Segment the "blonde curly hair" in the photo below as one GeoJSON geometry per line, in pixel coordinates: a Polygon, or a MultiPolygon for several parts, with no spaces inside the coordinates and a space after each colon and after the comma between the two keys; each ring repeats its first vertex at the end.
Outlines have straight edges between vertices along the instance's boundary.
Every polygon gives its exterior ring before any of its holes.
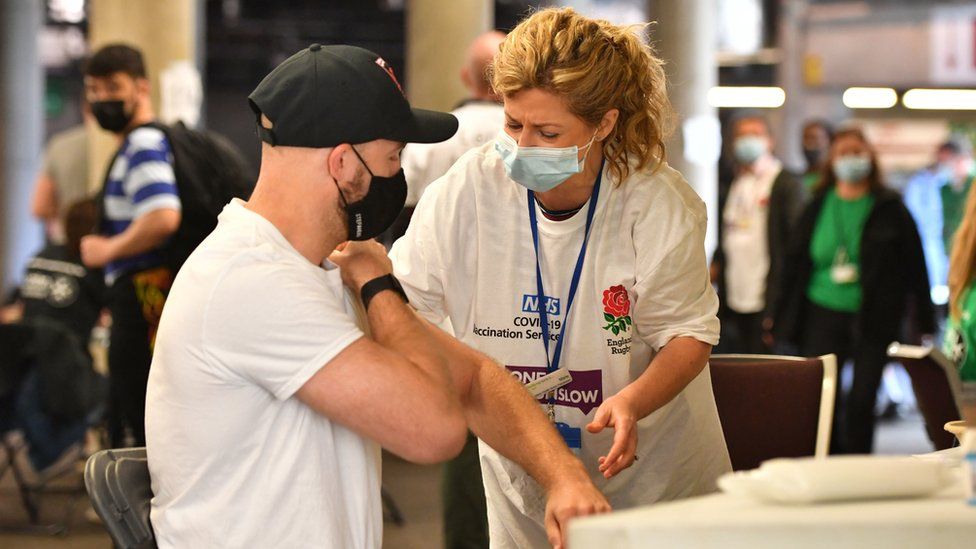
{"type": "Polygon", "coordinates": [[[508,35],[495,57],[488,74],[496,93],[507,97],[525,89],[539,88],[565,99],[571,112],[592,126],[597,126],[607,111],[614,108],[620,110],[617,124],[605,140],[604,154],[609,161],[611,173],[621,182],[633,171],[651,167],[656,170],[665,159],[665,139],[672,129],[673,114],[667,95],[663,63],[640,37],[645,25],[617,26],[607,21],[587,18],[568,8],[551,8],[538,11],[519,23],[508,35]]]}

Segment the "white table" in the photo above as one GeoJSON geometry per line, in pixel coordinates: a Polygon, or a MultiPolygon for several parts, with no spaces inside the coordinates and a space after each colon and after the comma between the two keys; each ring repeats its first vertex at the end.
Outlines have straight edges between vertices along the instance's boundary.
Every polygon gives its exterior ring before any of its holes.
{"type": "Polygon", "coordinates": [[[722,494],[715,494],[594,517],[578,519],[570,524],[569,549],[695,548],[750,549],[772,547],[776,548],[857,549],[869,548],[976,549],[976,507],[966,506],[961,495],[925,499],[891,500],[794,506],[764,504],[754,500],[722,494]]]}

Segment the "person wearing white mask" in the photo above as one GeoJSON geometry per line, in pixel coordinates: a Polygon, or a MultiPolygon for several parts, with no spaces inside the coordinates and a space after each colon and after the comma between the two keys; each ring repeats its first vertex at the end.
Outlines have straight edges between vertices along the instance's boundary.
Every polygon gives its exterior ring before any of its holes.
{"type": "Polygon", "coordinates": [[[801,180],[784,168],[781,162],[771,154],[772,141],[767,120],[757,114],[744,114],[733,122],[733,152],[738,170],[727,195],[720,205],[720,244],[713,259],[713,270],[722,300],[722,351],[753,354],[770,352],[773,343],[770,333],[772,326],[772,313],[782,292],[778,283],[787,252],[791,233],[805,203],[806,193],[801,180]]]}
{"type": "MultiPolygon", "coordinates": [[[[615,510],[713,492],[718,478],[731,467],[713,396],[706,359],[718,338],[717,297],[710,283],[704,247],[706,207],[681,175],[664,162],[664,141],[671,112],[662,63],[632,29],[584,17],[569,8],[540,10],[519,24],[504,41],[492,65],[492,86],[504,99],[506,126],[494,142],[468,152],[422,195],[407,232],[390,250],[395,272],[415,309],[433,321],[449,317],[458,339],[496,359],[535,396],[568,447],[573,450],[615,510]]],[[[542,491],[521,467],[481,443],[491,547],[514,548],[545,547],[542,491]]]]}
{"type": "Polygon", "coordinates": [[[835,135],[815,195],[799,220],[782,286],[789,289],[776,313],[776,337],[796,344],[807,357],[835,353],[840,364],[853,360],[853,384],[846,398],[839,398],[831,442],[833,453],[871,453],[873,445],[875,399],[886,361],[886,346],[894,340],[916,340],[935,332],[935,322],[921,242],[914,220],[897,193],[884,187],[874,150],[859,129],[845,129],[835,135]],[[901,334],[905,318],[910,315],[910,333],[901,334]]]}

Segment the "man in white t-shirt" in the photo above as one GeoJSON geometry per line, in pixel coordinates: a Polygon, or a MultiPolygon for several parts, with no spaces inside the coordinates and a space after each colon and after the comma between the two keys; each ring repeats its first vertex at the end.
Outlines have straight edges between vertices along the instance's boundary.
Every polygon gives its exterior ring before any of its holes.
{"type": "Polygon", "coordinates": [[[151,519],[159,547],[306,547],[379,548],[381,541],[379,446],[415,462],[438,462],[459,452],[467,426],[509,458],[524,465],[546,489],[549,536],[559,545],[570,517],[609,509],[608,505],[525,390],[487,358],[420,320],[408,307],[382,246],[366,240],[386,229],[402,207],[407,188],[398,157],[404,143],[446,140],[457,128],[450,114],[410,109],[391,68],[377,55],[357,47],[312,45],[279,65],[249,96],[263,143],[261,173],[250,201],[233,201],[222,212],[216,229],[187,260],[174,283],[158,333],[147,398],[147,448],[153,493],[151,519]],[[362,298],[370,335],[364,335],[343,286],[362,298]]]}
{"type": "Polygon", "coordinates": [[[733,122],[733,152],[739,169],[721,209],[720,249],[715,260],[723,275],[720,281],[720,294],[723,299],[722,322],[723,344],[730,353],[766,353],[771,351],[772,313],[780,296],[779,279],[789,244],[791,231],[805,204],[805,192],[800,180],[784,168],[781,162],[772,155],[772,141],[767,120],[758,115],[746,114],[733,122]]]}

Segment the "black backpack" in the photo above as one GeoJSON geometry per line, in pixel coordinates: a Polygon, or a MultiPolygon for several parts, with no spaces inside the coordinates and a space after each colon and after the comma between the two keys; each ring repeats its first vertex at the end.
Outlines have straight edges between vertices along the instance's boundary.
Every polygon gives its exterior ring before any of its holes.
{"type": "MultiPolygon", "coordinates": [[[[214,132],[193,130],[180,122],[170,125],[154,122],[144,125],[161,130],[168,140],[173,156],[173,166],[182,209],[180,226],[161,250],[166,264],[175,274],[193,251],[216,228],[219,212],[234,198],[249,199],[255,183],[251,168],[239,150],[226,137],[214,132]]],[[[105,203],[100,199],[100,207],[105,203]]]]}

